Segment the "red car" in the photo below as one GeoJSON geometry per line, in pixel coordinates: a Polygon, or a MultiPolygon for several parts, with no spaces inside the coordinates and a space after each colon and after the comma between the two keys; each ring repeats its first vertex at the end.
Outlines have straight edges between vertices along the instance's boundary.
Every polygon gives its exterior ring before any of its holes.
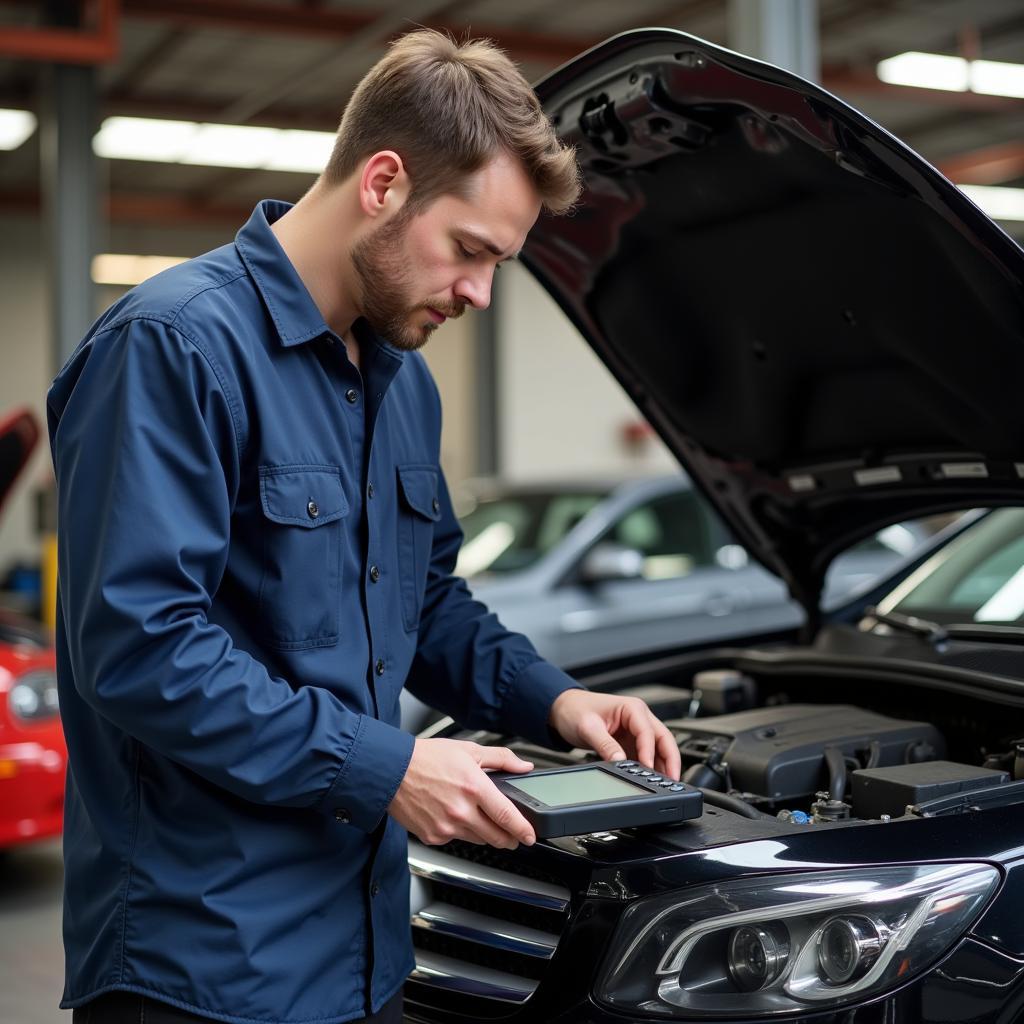
{"type": "MultiPolygon", "coordinates": [[[[41,626],[12,612],[0,609],[0,849],[60,834],[62,828],[65,770],[67,754],[58,711],[54,648],[41,626]]],[[[0,508],[39,440],[40,430],[32,413],[21,409],[0,422],[0,508]]]]}

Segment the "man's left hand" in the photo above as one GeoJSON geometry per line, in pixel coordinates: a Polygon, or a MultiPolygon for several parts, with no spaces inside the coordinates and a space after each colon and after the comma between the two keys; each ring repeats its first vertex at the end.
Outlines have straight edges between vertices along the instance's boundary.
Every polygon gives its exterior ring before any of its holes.
{"type": "Polygon", "coordinates": [[[565,741],[577,747],[593,749],[604,761],[615,761],[631,758],[672,779],[679,779],[681,761],[679,750],[671,732],[650,710],[646,703],[638,698],[596,693],[581,689],[567,689],[558,696],[551,707],[549,722],[565,741]]]}

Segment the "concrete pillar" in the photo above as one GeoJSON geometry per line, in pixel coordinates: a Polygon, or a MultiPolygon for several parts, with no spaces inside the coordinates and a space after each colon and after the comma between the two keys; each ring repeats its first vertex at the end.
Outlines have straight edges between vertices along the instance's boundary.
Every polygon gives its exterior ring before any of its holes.
{"type": "Polygon", "coordinates": [[[820,82],[820,56],[817,0],[728,0],[728,46],[736,51],[784,68],[812,81],[820,82]]]}

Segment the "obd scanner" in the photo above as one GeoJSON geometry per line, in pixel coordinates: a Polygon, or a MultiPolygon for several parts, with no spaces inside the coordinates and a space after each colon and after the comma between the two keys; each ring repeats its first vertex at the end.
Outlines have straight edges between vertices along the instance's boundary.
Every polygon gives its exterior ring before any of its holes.
{"type": "Polygon", "coordinates": [[[500,791],[512,801],[534,828],[539,839],[636,827],[673,824],[702,815],[702,794],[698,789],[665,777],[632,760],[624,760],[534,771],[527,773],[492,773],[490,777],[500,791]]]}

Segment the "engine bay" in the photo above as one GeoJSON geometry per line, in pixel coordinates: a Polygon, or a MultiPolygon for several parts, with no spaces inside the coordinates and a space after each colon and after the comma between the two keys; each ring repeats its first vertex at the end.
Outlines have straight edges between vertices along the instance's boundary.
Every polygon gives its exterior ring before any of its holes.
{"type": "MultiPolygon", "coordinates": [[[[1024,802],[1024,743],[1021,716],[984,701],[968,702],[942,691],[922,695],[919,683],[903,685],[868,679],[828,679],[799,670],[787,673],[784,655],[768,672],[753,672],[730,666],[700,667],[687,677],[687,687],[663,680],[616,687],[617,692],[641,697],[673,732],[681,753],[682,780],[701,789],[707,805],[751,819],[806,826],[929,817],[1024,802]]],[[[567,755],[513,742],[514,747],[544,766],[576,762],[594,757],[579,750],[567,755]]]]}

